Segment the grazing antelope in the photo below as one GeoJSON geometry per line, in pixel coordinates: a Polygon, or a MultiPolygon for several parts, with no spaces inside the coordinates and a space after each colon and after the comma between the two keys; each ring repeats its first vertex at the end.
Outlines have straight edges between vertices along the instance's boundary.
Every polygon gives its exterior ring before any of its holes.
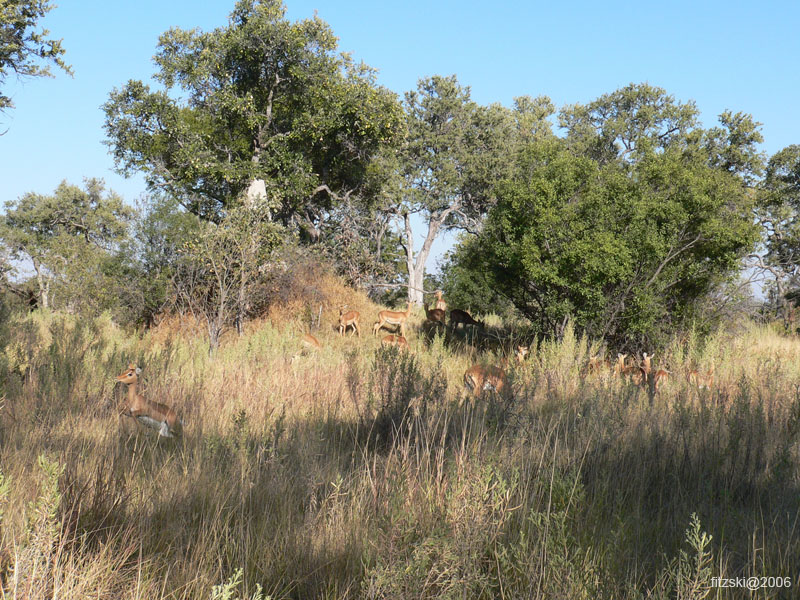
{"type": "Polygon", "coordinates": [[[310,334],[304,334],[300,341],[301,348],[300,351],[292,356],[291,361],[292,362],[298,358],[306,353],[307,350],[311,350],[313,351],[320,350],[322,346],[318,339],[314,336],[310,334]]]}
{"type": "Polygon", "coordinates": [[[446,303],[442,297],[442,291],[438,290],[436,293],[436,298],[435,309],[443,311],[446,311],[447,307],[446,303]]]}
{"type": "Polygon", "coordinates": [[[464,374],[464,383],[473,396],[480,396],[483,391],[493,391],[501,395],[506,386],[507,378],[505,370],[497,366],[491,366],[473,365],[464,374]]]}
{"type": "Polygon", "coordinates": [[[382,338],[381,344],[388,347],[393,346],[402,349],[408,350],[409,346],[407,341],[405,337],[398,335],[391,334],[382,338]]]}
{"type": "Polygon", "coordinates": [[[450,312],[450,326],[455,330],[459,324],[464,324],[465,329],[467,325],[474,325],[482,329],[484,328],[484,323],[476,320],[466,311],[459,309],[452,309],[450,312]]]}
{"type": "Polygon", "coordinates": [[[128,404],[120,413],[134,418],[144,425],[159,430],[159,435],[163,437],[170,437],[179,434],[184,422],[173,409],[163,404],[149,401],[136,393],[138,379],[141,369],[131,362],[127,370],[116,377],[116,381],[128,385],[128,404]]]}
{"type": "Polygon", "coordinates": [[[409,300],[406,312],[383,310],[378,313],[379,321],[374,324],[373,331],[373,335],[377,335],[377,332],[383,327],[387,325],[399,325],[401,337],[405,337],[405,323],[409,316],[410,316],[412,303],[409,300]]]}
{"type": "Polygon", "coordinates": [[[361,314],[357,311],[349,311],[345,313],[344,309],[348,307],[345,305],[339,308],[339,320],[338,331],[340,336],[343,336],[348,327],[352,326],[355,333],[360,337],[359,320],[361,314]]]}
{"type": "Polygon", "coordinates": [[[427,305],[424,306],[427,319],[431,324],[445,328],[446,314],[444,310],[438,308],[428,309],[427,305]]]}

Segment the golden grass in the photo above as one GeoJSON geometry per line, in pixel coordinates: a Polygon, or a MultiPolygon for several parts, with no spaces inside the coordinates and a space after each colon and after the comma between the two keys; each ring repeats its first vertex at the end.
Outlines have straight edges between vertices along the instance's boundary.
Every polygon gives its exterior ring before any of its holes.
{"type": "MultiPolygon", "coordinates": [[[[387,350],[368,331],[380,308],[355,295],[343,302],[362,312],[363,337],[339,337],[334,330],[342,294],[333,281],[317,284],[328,300],[317,335],[323,347],[291,361],[318,308],[293,306],[248,326],[242,338],[230,333],[212,359],[199,325],[171,320],[140,337],[128,335],[104,318],[90,324],[64,315],[21,316],[11,329],[0,362],[0,468],[6,485],[0,484],[0,598],[204,598],[242,569],[242,581],[225,592],[234,598],[253,598],[259,585],[272,598],[572,598],[701,597],[712,576],[795,576],[800,559],[800,470],[800,342],[754,326],[736,337],[720,335],[701,345],[676,343],[653,362],[675,374],[655,397],[615,379],[582,379],[581,371],[596,348],[568,330],[561,341],[544,341],[524,365],[512,369],[514,394],[510,402],[491,396],[461,405],[463,372],[474,362],[494,363],[500,358],[437,338],[426,344],[421,333],[422,310],[411,315],[410,355],[387,350]],[[185,415],[185,436],[166,441],[116,412],[125,395],[112,380],[131,360],[143,366],[141,393],[147,398],[172,405],[185,415]],[[682,376],[689,369],[713,366],[716,376],[714,390],[696,390],[682,376]],[[706,545],[690,527],[692,513],[714,540],[706,545]]],[[[716,598],[735,597],[735,593],[715,589],[716,598]]]]}

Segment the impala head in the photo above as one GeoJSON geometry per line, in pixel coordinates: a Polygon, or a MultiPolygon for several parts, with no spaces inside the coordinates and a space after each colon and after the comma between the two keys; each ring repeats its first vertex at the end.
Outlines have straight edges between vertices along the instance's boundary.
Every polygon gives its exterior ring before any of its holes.
{"type": "Polygon", "coordinates": [[[130,363],[128,366],[127,370],[126,370],[115,378],[119,383],[127,384],[136,383],[138,376],[141,372],[141,368],[137,367],[134,363],[130,363]]]}
{"type": "Polygon", "coordinates": [[[518,345],[516,351],[515,355],[518,362],[521,363],[525,360],[529,352],[529,347],[527,346],[518,345]]]}

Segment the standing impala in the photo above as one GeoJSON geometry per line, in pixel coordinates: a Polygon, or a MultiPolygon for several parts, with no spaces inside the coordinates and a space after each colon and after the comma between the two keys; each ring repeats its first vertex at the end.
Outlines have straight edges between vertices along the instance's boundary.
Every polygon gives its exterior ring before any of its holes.
{"type": "Polygon", "coordinates": [[[163,404],[149,401],[136,393],[138,377],[142,370],[134,364],[130,363],[127,370],[116,377],[116,381],[128,385],[128,402],[126,407],[122,410],[121,414],[133,417],[146,426],[154,428],[159,430],[159,435],[163,437],[172,437],[180,432],[183,422],[173,409],[163,404]]]}
{"type": "Polygon", "coordinates": [[[443,328],[445,327],[446,315],[445,311],[441,309],[437,308],[429,309],[426,304],[424,307],[427,319],[430,323],[443,328]]]}
{"type": "Polygon", "coordinates": [[[436,293],[436,299],[435,308],[442,311],[446,311],[447,307],[446,303],[442,297],[442,291],[438,290],[436,293]]]}
{"type": "Polygon", "coordinates": [[[399,325],[400,329],[400,335],[405,338],[405,324],[409,316],[410,316],[412,303],[409,300],[406,312],[393,311],[387,310],[380,311],[378,315],[379,321],[374,324],[373,331],[373,335],[377,335],[377,332],[383,327],[387,325],[399,325]]]}
{"type": "Polygon", "coordinates": [[[360,313],[356,311],[352,311],[344,312],[344,309],[348,307],[345,305],[339,308],[339,320],[338,331],[341,336],[343,336],[348,327],[352,326],[354,331],[360,337],[359,323],[360,313]]]}

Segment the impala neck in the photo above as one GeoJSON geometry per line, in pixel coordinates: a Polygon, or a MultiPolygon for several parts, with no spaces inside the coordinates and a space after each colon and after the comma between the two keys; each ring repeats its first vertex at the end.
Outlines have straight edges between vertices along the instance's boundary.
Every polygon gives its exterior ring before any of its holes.
{"type": "Polygon", "coordinates": [[[129,402],[133,402],[136,399],[137,395],[137,382],[133,382],[129,384],[128,385],[128,396],[129,402]]]}

